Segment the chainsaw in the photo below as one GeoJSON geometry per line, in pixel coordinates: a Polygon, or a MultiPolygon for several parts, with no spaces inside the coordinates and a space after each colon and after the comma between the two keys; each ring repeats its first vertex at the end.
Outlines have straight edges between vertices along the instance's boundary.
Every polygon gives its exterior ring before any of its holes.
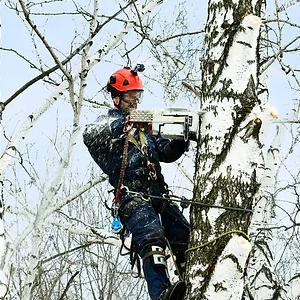
{"type": "Polygon", "coordinates": [[[165,108],[167,109],[147,110],[141,110],[137,109],[130,112],[130,121],[133,122],[133,126],[134,128],[136,123],[139,126],[149,127],[151,134],[156,135],[160,135],[167,138],[173,139],[177,139],[192,140],[196,141],[198,136],[198,132],[200,123],[200,117],[205,112],[201,111],[192,111],[185,108],[165,108]]]}

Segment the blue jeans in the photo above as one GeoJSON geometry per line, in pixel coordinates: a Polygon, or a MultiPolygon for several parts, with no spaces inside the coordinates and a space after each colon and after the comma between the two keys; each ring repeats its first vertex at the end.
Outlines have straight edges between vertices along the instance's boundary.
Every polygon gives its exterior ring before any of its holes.
{"type": "MultiPolygon", "coordinates": [[[[167,238],[171,246],[173,253],[176,257],[177,266],[186,261],[184,254],[188,247],[189,232],[190,232],[189,224],[177,206],[170,203],[168,203],[161,213],[160,210],[162,200],[154,200],[151,204],[138,198],[134,197],[130,199],[126,198],[126,204],[122,206],[121,200],[121,220],[125,224],[132,235],[133,240],[137,243],[139,256],[142,258],[149,252],[152,246],[159,246],[165,249],[167,244],[165,239],[167,238]],[[158,217],[160,212],[161,219],[158,217]]],[[[170,285],[165,268],[162,266],[153,264],[149,256],[143,263],[143,270],[145,278],[147,282],[149,294],[152,300],[156,299],[166,287],[170,285]]]]}

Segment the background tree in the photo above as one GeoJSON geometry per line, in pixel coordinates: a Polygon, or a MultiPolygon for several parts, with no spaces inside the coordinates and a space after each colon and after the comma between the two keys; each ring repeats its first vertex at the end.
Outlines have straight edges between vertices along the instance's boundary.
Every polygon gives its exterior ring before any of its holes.
{"type": "MultiPolygon", "coordinates": [[[[261,67],[261,73],[268,72],[279,63],[290,86],[298,97],[297,65],[289,57],[298,52],[297,23],[293,22],[293,13],[297,16],[297,2],[289,1],[280,5],[275,1],[262,23],[248,24],[250,13],[259,15],[260,7],[241,1],[237,4],[226,2],[199,3],[191,0],[183,2],[152,1],[55,1],[2,1],[3,15],[1,52],[2,68],[1,137],[0,148],[1,216],[5,221],[1,235],[1,296],[10,299],[81,299],[87,297],[97,299],[148,299],[143,280],[132,280],[128,259],[118,256],[120,240],[109,232],[110,214],[105,208],[105,202],[110,203],[112,196],[106,193],[110,188],[96,165],[92,162],[82,143],[81,134],[84,124],[94,120],[111,102],[104,88],[107,76],[117,68],[138,62],[146,64],[144,76],[146,90],[143,108],[162,107],[166,105],[187,106],[199,109],[199,98],[207,111],[204,121],[210,123],[215,117],[212,111],[219,114],[212,127],[202,124],[202,136],[213,137],[212,131],[218,123],[222,129],[230,128],[230,121],[234,125],[219,147],[227,150],[235,138],[249,155],[250,143],[256,149],[247,162],[247,167],[237,182],[231,183],[233,193],[240,185],[251,192],[249,205],[251,209],[252,197],[258,190],[253,179],[249,187],[244,187],[242,179],[259,167],[248,162],[257,160],[261,151],[250,137],[248,143],[240,139],[246,130],[238,132],[247,121],[253,119],[250,110],[258,98],[256,89],[250,84],[248,91],[252,105],[247,105],[249,99],[240,93],[236,93],[246,109],[238,110],[239,103],[230,107],[219,105],[231,96],[226,91],[232,85],[221,71],[234,66],[223,65],[228,58],[237,55],[234,45],[253,54],[253,49],[242,43],[234,44],[237,39],[245,42],[251,36],[250,44],[258,42],[254,37],[261,27],[267,28],[264,54],[266,58],[261,67]],[[215,10],[218,20],[228,20],[221,12],[233,10],[235,23],[224,22],[218,33],[211,19],[215,10]],[[224,93],[216,98],[207,93],[207,85],[220,86],[224,93]],[[203,26],[207,3],[209,7],[208,25],[203,26]],[[220,37],[221,44],[208,44],[213,32],[215,41],[220,37]],[[214,76],[208,76],[218,69],[218,82],[210,83],[214,76]],[[225,54],[220,61],[209,60],[221,53],[225,54]],[[220,101],[216,108],[204,101],[220,101]],[[222,42],[230,36],[224,53],[222,42]],[[202,57],[204,40],[209,46],[202,57]],[[231,116],[231,111],[237,111],[236,116],[231,116]]],[[[264,224],[261,219],[249,234],[268,232],[277,248],[283,249],[274,258],[274,265],[270,259],[273,247],[265,258],[257,251],[263,269],[273,267],[271,281],[279,285],[287,281],[287,266],[291,267],[299,256],[295,244],[298,238],[297,225],[299,168],[288,166],[298,152],[298,131],[294,122],[288,144],[278,136],[269,155],[278,154],[279,165],[270,159],[274,179],[264,192],[273,201],[268,212],[274,212],[276,204],[286,211],[287,218],[280,213],[275,223],[264,224]],[[290,201],[288,208],[280,199],[290,201]],[[287,236],[284,231],[293,232],[287,236]]],[[[196,145],[192,144],[191,152],[176,166],[164,166],[165,170],[171,169],[176,178],[166,178],[174,190],[191,198],[191,192],[176,188],[177,182],[182,186],[192,186],[191,180],[182,178],[184,173],[192,178],[196,145]]],[[[212,276],[206,276],[202,288],[198,274],[193,273],[198,266],[195,260],[189,267],[189,282],[194,284],[188,297],[199,297],[210,283],[217,292],[222,291],[226,283],[213,282],[212,276]]],[[[197,157],[195,200],[203,200],[199,177],[207,183],[201,174],[204,161],[198,162],[203,154],[208,160],[204,163],[207,170],[211,160],[209,142],[204,139],[197,157]]],[[[246,223],[242,223],[243,214],[225,211],[222,221],[229,220],[231,215],[237,223],[229,223],[227,228],[218,228],[219,232],[234,229],[246,230],[250,220],[250,213],[246,223]]],[[[239,284],[246,298],[258,287],[251,276],[262,272],[249,273],[247,285],[239,284]]],[[[255,63],[247,62],[251,69],[242,76],[253,74],[253,82],[259,81],[255,71],[259,60],[254,56],[255,63]]],[[[195,246],[209,240],[212,229],[201,232],[201,240],[192,240],[195,246]]],[[[205,259],[203,250],[190,251],[191,258],[205,259]]],[[[210,180],[216,184],[215,191],[220,188],[220,179],[212,172],[210,180]]],[[[207,270],[208,274],[218,274],[212,263],[207,270]]],[[[212,243],[209,247],[221,250],[226,246],[212,243]]],[[[229,235],[217,240],[221,244],[233,235],[229,235]]],[[[252,260],[249,265],[257,270],[258,263],[252,260]]],[[[264,116],[262,130],[268,119],[268,111],[264,116]]],[[[192,217],[199,208],[192,205],[192,217]]],[[[265,108],[262,104],[255,112],[260,113],[265,108]]],[[[232,175],[240,169],[236,167],[231,170],[232,175]]],[[[242,298],[241,291],[235,298],[242,298]]],[[[233,240],[240,241],[242,235],[233,240]]],[[[236,64],[236,71],[242,66],[236,64]]],[[[263,203],[258,196],[257,203],[263,203]]],[[[205,261],[212,261],[208,255],[205,261]]],[[[266,103],[266,95],[261,101],[266,103]]],[[[227,285],[231,278],[226,278],[227,285]]],[[[262,150],[268,149],[266,144],[262,150]]]]}

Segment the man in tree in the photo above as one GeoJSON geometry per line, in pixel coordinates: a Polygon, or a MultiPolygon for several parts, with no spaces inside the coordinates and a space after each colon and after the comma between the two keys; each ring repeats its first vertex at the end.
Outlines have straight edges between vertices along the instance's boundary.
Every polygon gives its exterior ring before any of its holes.
{"type": "Polygon", "coordinates": [[[152,198],[146,195],[159,196],[168,195],[168,187],[161,172],[160,162],[170,163],[178,159],[186,150],[189,143],[183,140],[171,140],[158,136],[151,135],[148,127],[142,126],[135,128],[130,120],[130,113],[137,109],[137,104],[141,102],[143,94],[143,84],[135,69],[125,68],[118,70],[111,75],[106,88],[110,92],[114,105],[114,109],[110,109],[107,114],[99,117],[94,123],[87,125],[83,135],[85,144],[94,160],[109,177],[109,182],[115,189],[115,202],[119,204],[118,214],[122,222],[130,232],[134,241],[138,247],[138,252],[143,261],[143,270],[147,283],[150,296],[152,300],[180,300],[184,297],[185,285],[182,279],[185,262],[185,252],[188,246],[189,230],[189,224],[177,206],[165,199],[152,198]],[[166,270],[166,263],[165,250],[168,240],[176,258],[176,262],[181,280],[171,286],[166,270]]]}

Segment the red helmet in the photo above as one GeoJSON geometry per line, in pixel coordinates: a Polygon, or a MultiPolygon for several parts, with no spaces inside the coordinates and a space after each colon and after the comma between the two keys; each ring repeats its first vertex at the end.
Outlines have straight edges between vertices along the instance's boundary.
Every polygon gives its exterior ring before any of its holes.
{"type": "Polygon", "coordinates": [[[127,67],[122,68],[124,69],[119,69],[113,73],[110,77],[108,81],[107,88],[110,92],[114,90],[116,90],[120,92],[123,92],[131,90],[139,90],[143,91],[143,85],[141,80],[137,73],[137,71],[144,71],[137,67],[133,70],[129,70],[131,69],[127,67]]]}

